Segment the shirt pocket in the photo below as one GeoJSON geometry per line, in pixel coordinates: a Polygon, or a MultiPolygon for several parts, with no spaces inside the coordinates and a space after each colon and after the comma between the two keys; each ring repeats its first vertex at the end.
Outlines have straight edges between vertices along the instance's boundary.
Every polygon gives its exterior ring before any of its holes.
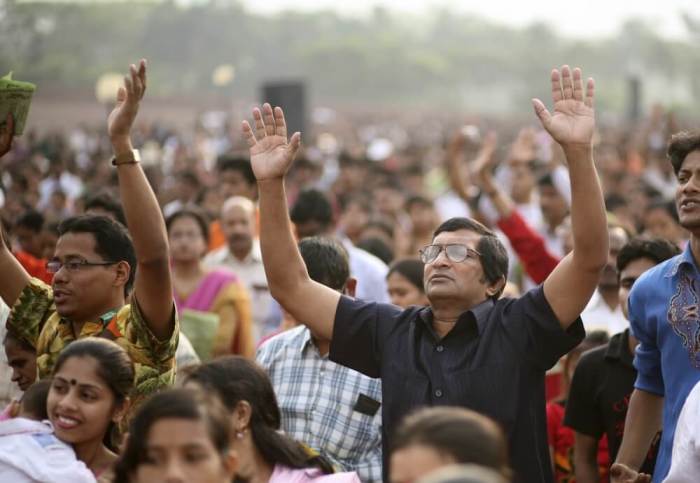
{"type": "Polygon", "coordinates": [[[366,387],[353,391],[343,390],[336,400],[340,402],[332,413],[332,421],[322,430],[326,435],[325,441],[320,442],[326,453],[334,459],[343,460],[355,460],[379,445],[380,439],[382,415],[380,398],[376,391],[369,391],[366,387]],[[369,414],[375,407],[376,409],[373,414],[369,414]]]}

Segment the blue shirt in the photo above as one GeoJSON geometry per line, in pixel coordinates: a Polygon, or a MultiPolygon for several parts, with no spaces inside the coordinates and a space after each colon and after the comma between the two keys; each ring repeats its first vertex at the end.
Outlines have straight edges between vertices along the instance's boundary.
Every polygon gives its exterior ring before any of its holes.
{"type": "Polygon", "coordinates": [[[544,383],[545,371],[556,363],[559,358],[581,342],[585,334],[580,318],[566,330],[562,329],[540,286],[517,299],[488,300],[461,314],[454,328],[441,339],[432,328],[433,313],[429,307],[414,307],[402,310],[394,305],[371,303],[343,296],[338,304],[330,350],[330,359],[372,377],[380,377],[382,381],[382,437],[384,448],[385,468],[391,436],[404,416],[422,406],[450,405],[465,407],[490,417],[500,424],[509,440],[511,462],[517,483],[552,483],[553,477],[547,442],[544,383]]]}
{"type": "Polygon", "coordinates": [[[700,321],[698,317],[698,268],[688,244],[683,253],[652,268],[641,276],[633,286],[628,300],[631,331],[641,343],[637,348],[634,363],[638,373],[635,388],[664,397],[663,416],[663,431],[660,449],[653,477],[654,482],[661,482],[669,470],[676,423],[686,398],[693,387],[700,379],[700,321]]]}

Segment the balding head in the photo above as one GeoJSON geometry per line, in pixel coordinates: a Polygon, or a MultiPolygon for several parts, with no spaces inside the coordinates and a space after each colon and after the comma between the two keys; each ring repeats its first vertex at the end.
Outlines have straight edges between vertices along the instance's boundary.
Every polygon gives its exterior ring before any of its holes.
{"type": "Polygon", "coordinates": [[[229,249],[234,256],[239,259],[243,259],[250,253],[256,233],[255,213],[256,209],[254,204],[250,199],[240,196],[234,196],[226,200],[222,206],[221,215],[221,222],[222,228],[227,240],[229,249]]]}

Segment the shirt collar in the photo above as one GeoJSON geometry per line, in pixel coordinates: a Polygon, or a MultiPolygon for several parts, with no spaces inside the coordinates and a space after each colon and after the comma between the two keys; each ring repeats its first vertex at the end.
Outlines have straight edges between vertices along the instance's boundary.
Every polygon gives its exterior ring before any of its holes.
{"type": "MultiPolygon", "coordinates": [[[[478,335],[483,334],[490,312],[494,305],[494,301],[489,297],[487,300],[464,312],[460,315],[457,321],[456,328],[467,328],[475,325],[477,330],[478,335]]],[[[433,331],[432,325],[433,317],[432,309],[428,306],[420,310],[419,317],[428,328],[433,331]]]]}
{"type": "Polygon", "coordinates": [[[691,243],[688,243],[683,251],[680,256],[676,257],[673,263],[669,267],[664,275],[665,278],[670,278],[676,276],[681,267],[685,267],[685,269],[689,269],[698,272],[697,266],[691,251],[691,243]]]}
{"type": "Polygon", "coordinates": [[[629,335],[630,329],[626,328],[622,333],[616,334],[611,338],[605,353],[605,359],[619,360],[624,366],[633,367],[633,355],[629,349],[629,335]]]}
{"type": "MultiPolygon", "coordinates": [[[[108,311],[103,314],[98,318],[100,322],[103,326],[107,325],[117,314],[118,313],[118,309],[113,309],[108,311]]],[[[70,320],[63,317],[61,317],[60,320],[62,323],[66,323],[70,322],[70,320]]]]}

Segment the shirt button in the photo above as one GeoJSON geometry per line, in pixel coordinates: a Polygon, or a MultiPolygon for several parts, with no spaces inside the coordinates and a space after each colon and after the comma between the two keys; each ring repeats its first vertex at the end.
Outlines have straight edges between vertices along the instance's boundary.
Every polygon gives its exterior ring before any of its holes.
{"type": "Polygon", "coordinates": [[[437,389],[434,394],[435,394],[435,396],[439,398],[440,397],[442,397],[443,393],[440,389],[437,389]]]}
{"type": "Polygon", "coordinates": [[[444,350],[444,346],[440,345],[439,344],[436,348],[437,352],[443,352],[444,350]]]}

